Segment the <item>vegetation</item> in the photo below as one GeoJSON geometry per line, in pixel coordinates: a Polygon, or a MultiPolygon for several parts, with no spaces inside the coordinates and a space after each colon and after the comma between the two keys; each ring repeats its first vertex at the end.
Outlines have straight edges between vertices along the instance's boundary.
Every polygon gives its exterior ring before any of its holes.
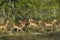
{"type": "Polygon", "coordinates": [[[60,14],[60,7],[59,9],[60,5],[60,1],[59,3],[60,0],[0,0],[0,19],[1,23],[5,22],[3,21],[6,20],[7,17],[9,21],[10,19],[11,23],[12,23],[16,22],[16,24],[18,20],[29,19],[30,18],[34,18],[39,20],[42,19],[40,20],[44,20],[48,21],[52,19],[53,20],[55,18],[59,20],[60,14]]]}

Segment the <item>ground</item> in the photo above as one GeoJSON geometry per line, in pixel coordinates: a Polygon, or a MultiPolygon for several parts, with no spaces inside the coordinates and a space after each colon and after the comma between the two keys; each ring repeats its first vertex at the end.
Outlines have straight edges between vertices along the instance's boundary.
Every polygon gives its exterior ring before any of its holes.
{"type": "Polygon", "coordinates": [[[42,34],[36,34],[26,33],[22,33],[21,35],[21,33],[18,35],[14,34],[16,35],[10,35],[6,33],[4,35],[3,32],[0,36],[0,40],[60,40],[60,32],[56,32],[52,33],[47,33],[40,35],[42,34]]]}

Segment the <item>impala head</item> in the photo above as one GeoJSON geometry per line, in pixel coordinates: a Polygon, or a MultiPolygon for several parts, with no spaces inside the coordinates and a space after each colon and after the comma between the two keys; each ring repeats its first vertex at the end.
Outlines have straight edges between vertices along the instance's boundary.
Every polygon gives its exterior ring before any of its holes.
{"type": "Polygon", "coordinates": [[[54,19],[52,23],[54,24],[54,23],[58,21],[55,19],[54,19]]]}

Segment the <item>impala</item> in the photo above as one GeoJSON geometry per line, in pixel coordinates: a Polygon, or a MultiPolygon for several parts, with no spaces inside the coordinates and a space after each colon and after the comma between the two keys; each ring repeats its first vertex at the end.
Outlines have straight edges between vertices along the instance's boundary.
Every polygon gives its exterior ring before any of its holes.
{"type": "Polygon", "coordinates": [[[54,19],[52,23],[44,22],[45,26],[48,27],[53,27],[54,23],[58,21],[55,19],[54,19]]]}
{"type": "Polygon", "coordinates": [[[29,25],[29,21],[27,20],[22,20],[24,21],[19,21],[19,25],[20,23],[23,27],[29,25]]]}
{"type": "Polygon", "coordinates": [[[38,25],[41,21],[39,22],[32,20],[34,19],[29,19],[30,27],[31,25],[37,27],[38,25]]]}
{"type": "Polygon", "coordinates": [[[17,24],[19,25],[13,24],[13,28],[11,29],[16,28],[17,28],[17,33],[19,29],[20,30],[22,31],[22,27],[23,29],[22,25],[17,24]]]}
{"type": "Polygon", "coordinates": [[[9,22],[8,20],[5,24],[0,24],[0,28],[2,28],[6,30],[7,26],[9,22]]]}

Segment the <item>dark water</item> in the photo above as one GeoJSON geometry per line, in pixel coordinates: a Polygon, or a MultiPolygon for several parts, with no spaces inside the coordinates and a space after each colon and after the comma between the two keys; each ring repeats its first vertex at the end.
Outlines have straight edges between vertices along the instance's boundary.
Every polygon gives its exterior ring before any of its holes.
{"type": "Polygon", "coordinates": [[[17,35],[16,36],[14,35],[15,36],[10,36],[4,35],[6,36],[0,36],[0,40],[60,40],[60,32],[55,32],[57,33],[47,33],[42,35],[38,34],[29,34],[29,33],[17,35]]]}

